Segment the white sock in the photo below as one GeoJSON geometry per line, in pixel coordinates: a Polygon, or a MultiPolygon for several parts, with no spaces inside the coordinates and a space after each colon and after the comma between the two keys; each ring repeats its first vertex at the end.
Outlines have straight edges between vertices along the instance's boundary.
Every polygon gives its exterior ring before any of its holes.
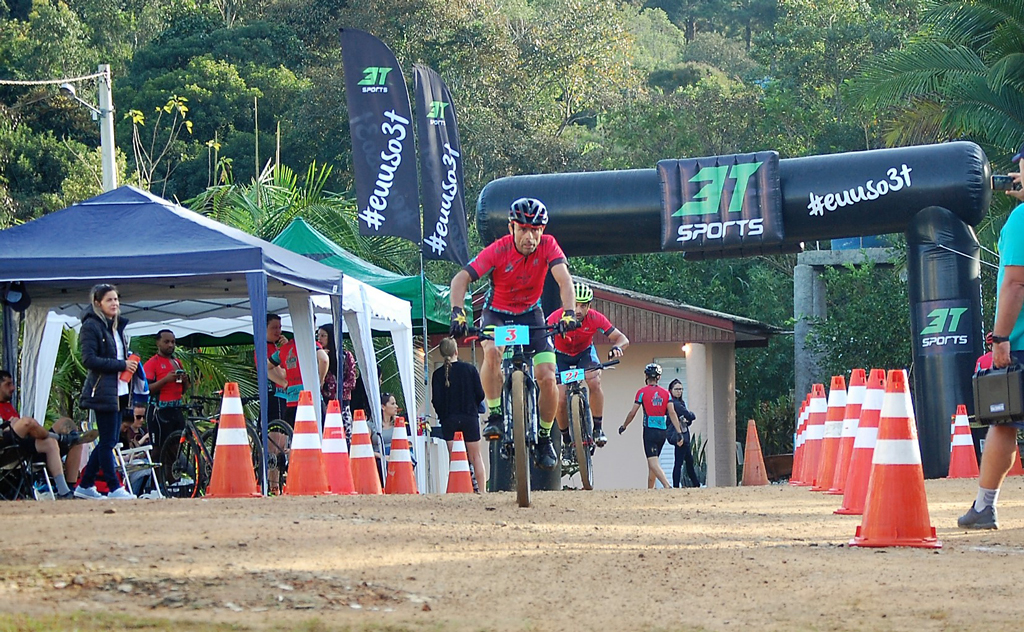
{"type": "Polygon", "coordinates": [[[991,506],[994,508],[996,504],[1000,489],[991,490],[979,487],[978,494],[974,504],[975,511],[981,512],[987,507],[991,506]]]}
{"type": "Polygon", "coordinates": [[[54,476],[54,481],[60,494],[66,494],[71,491],[68,486],[64,474],[59,474],[61,475],[54,476]]]}

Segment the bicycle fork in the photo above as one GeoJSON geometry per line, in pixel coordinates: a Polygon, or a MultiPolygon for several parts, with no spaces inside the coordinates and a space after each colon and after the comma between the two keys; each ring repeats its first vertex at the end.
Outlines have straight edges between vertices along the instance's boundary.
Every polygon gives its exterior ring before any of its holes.
{"type": "MultiPolygon", "coordinates": [[[[526,430],[526,438],[531,454],[537,442],[537,387],[530,372],[518,367],[512,370],[522,372],[524,378],[523,383],[525,391],[524,395],[526,430]]],[[[501,441],[502,445],[501,453],[503,458],[510,459],[514,456],[514,451],[512,404],[512,381],[510,372],[503,386],[502,395],[503,399],[504,433],[501,441]]]]}

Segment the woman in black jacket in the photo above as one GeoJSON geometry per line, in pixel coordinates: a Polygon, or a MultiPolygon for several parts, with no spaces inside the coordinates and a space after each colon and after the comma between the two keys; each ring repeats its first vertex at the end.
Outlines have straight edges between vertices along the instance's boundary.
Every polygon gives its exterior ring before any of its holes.
{"type": "Polygon", "coordinates": [[[81,483],[74,493],[76,497],[90,499],[131,499],[135,497],[122,488],[117,476],[113,450],[119,438],[121,411],[129,407],[130,393],[130,381],[120,380],[122,371],[133,373],[138,369],[138,359],[130,356],[124,335],[128,321],[120,316],[119,293],[113,285],[101,284],[94,287],[90,294],[91,304],[81,315],[82,326],[80,334],[82,362],[89,371],[83,389],[80,402],[81,408],[94,411],[99,437],[99,441],[82,474],[81,483]],[[109,489],[106,497],[95,489],[95,481],[100,468],[109,489]]]}
{"type": "Polygon", "coordinates": [[[458,348],[454,338],[444,338],[438,348],[445,363],[435,371],[431,377],[432,386],[431,402],[440,422],[443,436],[451,453],[456,431],[462,431],[468,459],[473,467],[478,489],[482,492],[486,490],[486,469],[480,448],[479,407],[485,396],[478,371],[472,364],[458,361],[458,348]]]}
{"type": "Polygon", "coordinates": [[[692,481],[692,487],[701,487],[694,465],[689,427],[695,419],[695,415],[687,409],[683,400],[683,386],[680,380],[676,379],[669,384],[671,399],[683,431],[682,435],[676,434],[674,427],[669,426],[666,439],[675,446],[673,473],[673,487],[677,488],[681,486],[682,467],[685,461],[687,477],[692,481]]]}

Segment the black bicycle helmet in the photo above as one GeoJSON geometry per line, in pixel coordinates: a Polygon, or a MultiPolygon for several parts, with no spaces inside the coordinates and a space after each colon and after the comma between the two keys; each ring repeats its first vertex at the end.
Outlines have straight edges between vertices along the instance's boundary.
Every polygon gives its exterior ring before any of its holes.
{"type": "Polygon", "coordinates": [[[541,201],[533,198],[521,198],[516,200],[511,204],[509,216],[510,221],[529,226],[545,226],[548,222],[548,215],[546,207],[541,201]]]}
{"type": "Polygon", "coordinates": [[[645,367],[644,372],[647,377],[658,378],[659,380],[662,375],[662,368],[659,364],[655,363],[650,363],[645,367]]]}

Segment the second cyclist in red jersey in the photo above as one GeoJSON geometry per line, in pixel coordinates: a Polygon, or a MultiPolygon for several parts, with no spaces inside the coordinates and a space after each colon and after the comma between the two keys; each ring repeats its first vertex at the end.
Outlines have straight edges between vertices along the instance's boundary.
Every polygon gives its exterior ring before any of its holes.
{"type": "MultiPolygon", "coordinates": [[[[573,285],[579,325],[576,330],[554,336],[557,371],[561,372],[573,368],[589,368],[601,365],[593,341],[595,334],[600,332],[606,335],[613,345],[609,354],[610,359],[621,357],[629,342],[628,338],[610,322],[606,316],[590,306],[594,297],[593,288],[577,280],[573,285]]],[[[586,373],[593,427],[593,437],[596,445],[601,448],[608,442],[603,429],[603,418],[604,396],[601,384],[601,369],[586,373]]],[[[565,386],[560,386],[557,421],[562,434],[563,451],[568,454],[571,442],[565,408],[565,386]]],[[[564,310],[556,310],[547,319],[548,324],[556,324],[561,318],[564,310]]]]}
{"type": "MultiPolygon", "coordinates": [[[[547,209],[541,201],[530,198],[520,198],[511,204],[509,218],[509,234],[488,245],[464,268],[451,281],[451,333],[454,338],[464,335],[468,324],[463,304],[470,283],[490,274],[491,285],[482,314],[482,325],[512,325],[543,326],[545,322],[540,302],[545,276],[549,270],[558,285],[564,311],[558,325],[562,331],[572,331],[577,325],[572,281],[564,254],[553,236],[543,234],[548,221],[547,209]]],[[[538,387],[539,430],[535,456],[538,467],[549,470],[555,467],[557,459],[550,437],[558,403],[555,359],[551,338],[544,330],[532,331],[529,347],[533,352],[534,377],[538,387]]],[[[490,415],[482,434],[488,440],[500,439],[503,431],[501,353],[491,340],[483,341],[484,358],[480,373],[490,415]]]]}

